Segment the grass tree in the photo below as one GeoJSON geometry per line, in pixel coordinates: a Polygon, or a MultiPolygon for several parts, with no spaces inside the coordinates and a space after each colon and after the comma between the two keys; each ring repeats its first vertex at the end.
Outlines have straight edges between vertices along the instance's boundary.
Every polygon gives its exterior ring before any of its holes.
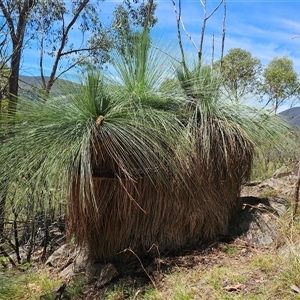
{"type": "Polygon", "coordinates": [[[230,220],[236,213],[239,206],[239,197],[242,184],[249,180],[254,156],[268,140],[274,147],[282,148],[282,140],[288,141],[286,135],[289,130],[289,126],[279,119],[258,108],[244,105],[238,102],[227,101],[220,97],[220,89],[221,77],[208,66],[198,64],[190,64],[189,68],[180,66],[176,68],[177,77],[186,100],[181,110],[179,117],[185,125],[185,129],[191,133],[194,147],[192,163],[192,183],[197,186],[196,195],[192,195],[190,201],[196,204],[198,210],[197,217],[197,229],[202,228],[197,234],[203,238],[211,238],[219,234],[227,234],[230,220]]]}
{"type": "Polygon", "coordinates": [[[62,191],[68,202],[68,231],[78,244],[87,247],[90,259],[100,261],[125,260],[134,258],[131,251],[123,251],[129,248],[138,255],[144,255],[151,248],[162,252],[176,250],[188,244],[195,244],[227,232],[230,219],[237,210],[241,184],[249,178],[255,148],[261,141],[260,137],[271,138],[287,128],[274,117],[269,117],[259,110],[220,100],[218,96],[218,79],[210,69],[198,65],[187,72],[185,67],[182,72],[176,65],[179,84],[165,85],[163,91],[159,88],[168,75],[174,76],[174,66],[165,55],[151,47],[148,36],[145,32],[136,38],[133,50],[113,55],[114,70],[108,75],[90,72],[83,83],[75,85],[61,97],[43,102],[20,101],[20,108],[12,120],[12,125],[1,146],[0,162],[3,167],[0,176],[10,175],[10,184],[22,181],[23,191],[30,182],[38,190],[44,187],[45,182],[57,191],[62,191]],[[31,176],[25,181],[17,180],[26,172],[31,176]]]}

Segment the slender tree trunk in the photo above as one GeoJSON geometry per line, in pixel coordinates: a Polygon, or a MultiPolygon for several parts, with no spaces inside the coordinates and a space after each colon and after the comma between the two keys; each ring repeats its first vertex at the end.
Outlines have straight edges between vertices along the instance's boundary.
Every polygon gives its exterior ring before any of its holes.
{"type": "Polygon", "coordinates": [[[204,38],[206,27],[207,20],[215,13],[223,2],[223,0],[220,1],[219,3],[209,15],[207,15],[207,5],[206,0],[201,0],[201,5],[202,3],[204,13],[202,26],[200,38],[200,44],[198,54],[198,59],[200,63],[202,59],[203,48],[204,38]]]}
{"type": "Polygon", "coordinates": [[[207,19],[206,12],[206,1],[203,1],[203,6],[204,14],[202,27],[201,31],[200,40],[200,44],[198,54],[198,59],[200,63],[202,59],[202,55],[204,39],[206,24],[207,19]]]}
{"type": "Polygon", "coordinates": [[[8,97],[9,101],[8,106],[8,112],[13,115],[16,113],[17,105],[17,99],[19,87],[19,79],[20,63],[22,51],[18,44],[14,47],[11,62],[11,72],[9,78],[9,87],[8,91],[9,93],[8,97]]]}
{"type": "Polygon", "coordinates": [[[29,244],[27,253],[26,258],[26,262],[28,262],[28,264],[31,260],[31,257],[34,250],[35,242],[35,238],[36,230],[35,221],[34,217],[31,221],[30,228],[30,235],[28,243],[29,244]]]}
{"type": "Polygon", "coordinates": [[[177,33],[178,41],[181,54],[181,63],[185,72],[187,71],[187,67],[186,64],[184,51],[182,43],[181,31],[180,29],[181,11],[181,0],[179,0],[179,8],[177,13],[177,10],[176,5],[174,0],[171,0],[173,4],[174,9],[176,17],[177,33]]]}
{"type": "Polygon", "coordinates": [[[225,24],[226,20],[226,0],[224,0],[224,9],[223,16],[223,20],[222,39],[221,49],[220,64],[220,70],[221,72],[223,62],[224,52],[225,40],[226,32],[226,28],[225,24]]]}

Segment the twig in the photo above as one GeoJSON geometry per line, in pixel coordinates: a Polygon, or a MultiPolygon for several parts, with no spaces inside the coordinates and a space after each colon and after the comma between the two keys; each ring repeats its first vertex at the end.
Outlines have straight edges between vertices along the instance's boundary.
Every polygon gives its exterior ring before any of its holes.
{"type": "Polygon", "coordinates": [[[138,294],[142,291],[141,290],[137,290],[137,291],[134,296],[133,299],[133,300],[137,299],[138,294]]]}
{"type": "Polygon", "coordinates": [[[199,50],[196,44],[192,38],[192,37],[188,32],[185,27],[184,23],[182,19],[182,16],[180,20],[182,28],[187,36],[190,40],[193,45],[197,51],[198,52],[199,50]]]}
{"type": "Polygon", "coordinates": [[[297,180],[295,184],[294,202],[294,206],[293,210],[292,219],[294,219],[296,215],[299,203],[299,195],[300,179],[300,164],[299,162],[298,167],[297,180]]]}
{"type": "Polygon", "coordinates": [[[129,247],[130,248],[127,248],[120,252],[119,253],[131,252],[138,260],[143,270],[147,276],[150,280],[155,289],[157,289],[156,285],[154,281],[143,265],[142,261],[141,260],[135,252],[129,247]]]}
{"type": "Polygon", "coordinates": [[[151,42],[151,47],[152,47],[157,50],[161,52],[169,57],[179,63],[181,63],[181,61],[180,61],[171,55],[166,51],[165,51],[157,46],[156,46],[152,43],[151,42]]]}
{"type": "Polygon", "coordinates": [[[160,272],[161,268],[160,269],[161,261],[161,256],[158,246],[156,244],[152,244],[152,245],[147,252],[148,253],[153,249],[151,248],[155,247],[158,254],[158,260],[157,269],[158,267],[157,271],[160,272]]]}

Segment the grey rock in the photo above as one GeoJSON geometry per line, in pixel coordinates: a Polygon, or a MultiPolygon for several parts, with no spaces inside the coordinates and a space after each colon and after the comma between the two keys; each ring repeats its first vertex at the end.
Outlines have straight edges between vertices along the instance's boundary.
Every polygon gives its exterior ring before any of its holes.
{"type": "Polygon", "coordinates": [[[53,253],[47,260],[45,264],[47,266],[55,267],[59,267],[65,264],[66,260],[70,259],[74,254],[75,248],[76,247],[68,244],[65,244],[63,245],[55,251],[53,253]]]}
{"type": "Polygon", "coordinates": [[[232,222],[229,230],[231,235],[235,237],[238,237],[256,246],[268,246],[277,240],[279,232],[279,217],[287,211],[288,204],[286,200],[274,197],[269,199],[270,198],[244,197],[241,200],[242,208],[232,222]]]}
{"type": "Polygon", "coordinates": [[[73,270],[73,266],[74,265],[70,264],[59,273],[60,276],[63,277],[69,278],[75,275],[74,268],[73,270]]]}
{"type": "Polygon", "coordinates": [[[77,251],[76,256],[73,262],[73,269],[74,273],[85,273],[87,269],[88,264],[89,265],[87,252],[86,249],[82,248],[78,248],[77,251]]]}
{"type": "Polygon", "coordinates": [[[106,264],[101,271],[99,279],[97,281],[96,285],[98,288],[102,287],[106,284],[108,283],[114,278],[118,275],[117,269],[115,268],[113,264],[106,264]]]}

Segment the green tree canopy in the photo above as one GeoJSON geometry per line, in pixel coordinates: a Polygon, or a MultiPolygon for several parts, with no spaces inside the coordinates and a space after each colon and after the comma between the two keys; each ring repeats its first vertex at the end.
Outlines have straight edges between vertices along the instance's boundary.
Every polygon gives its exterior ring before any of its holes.
{"type": "MultiPolygon", "coordinates": [[[[235,102],[239,102],[241,99],[247,95],[256,93],[259,80],[262,70],[262,65],[259,59],[253,57],[251,52],[238,48],[232,48],[224,58],[222,64],[221,73],[223,78],[221,84],[222,90],[227,98],[235,102]]],[[[219,61],[214,65],[219,67],[221,61],[219,61]]]]}
{"type": "Polygon", "coordinates": [[[114,47],[118,49],[122,54],[128,48],[131,50],[134,44],[133,38],[134,40],[138,33],[137,29],[143,28],[146,24],[148,19],[147,27],[152,27],[156,24],[157,20],[154,15],[156,7],[155,3],[151,8],[149,5],[149,1],[146,5],[143,3],[139,5],[134,5],[129,1],[125,1],[124,4],[117,5],[113,13],[114,20],[112,26],[114,30],[113,33],[115,43],[114,47]]]}
{"type": "Polygon", "coordinates": [[[269,98],[267,104],[271,103],[273,106],[275,114],[280,106],[287,100],[300,93],[300,89],[298,75],[294,69],[292,60],[286,56],[281,57],[275,57],[268,65],[265,69],[263,73],[264,82],[263,83],[263,91],[269,98]]]}

